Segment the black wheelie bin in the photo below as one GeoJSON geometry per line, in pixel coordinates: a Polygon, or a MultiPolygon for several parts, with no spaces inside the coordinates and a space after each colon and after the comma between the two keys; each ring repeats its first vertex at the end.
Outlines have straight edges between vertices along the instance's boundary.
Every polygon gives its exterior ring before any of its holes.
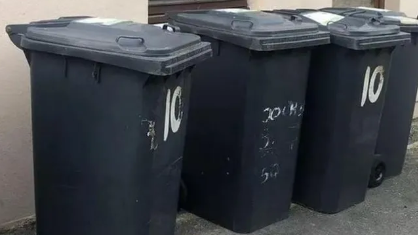
{"type": "Polygon", "coordinates": [[[392,59],[385,104],[383,110],[375,154],[375,158],[370,177],[369,187],[376,187],[380,185],[386,177],[392,177],[401,174],[405,159],[417,92],[418,84],[418,20],[407,17],[404,13],[374,8],[361,7],[359,8],[325,8],[320,10],[337,14],[363,18],[363,19],[378,18],[385,24],[398,25],[403,32],[407,32],[411,34],[411,42],[405,45],[396,47],[392,59]]]}
{"type": "Polygon", "coordinates": [[[241,9],[223,9],[219,10],[199,11],[169,14],[169,23],[182,31],[195,33],[201,36],[203,41],[211,42],[214,57],[196,67],[194,71],[182,177],[187,188],[187,197],[184,205],[185,209],[199,216],[236,232],[248,233],[288,217],[290,207],[300,128],[304,109],[307,80],[311,49],[315,46],[329,43],[329,33],[319,31],[316,24],[300,22],[297,18],[287,20],[278,15],[241,9]]]}
{"type": "Polygon", "coordinates": [[[388,81],[391,57],[395,46],[407,43],[410,39],[410,34],[401,32],[398,26],[382,24],[379,19],[372,18],[367,20],[312,10],[277,10],[276,13],[286,14],[290,17],[298,16],[305,22],[315,22],[322,27],[329,30],[331,34],[331,44],[313,49],[312,55],[307,92],[304,117],[302,125],[301,137],[293,198],[294,202],[323,213],[336,213],[365,200],[370,171],[373,160],[388,81]]]}
{"type": "Polygon", "coordinates": [[[91,18],[77,19],[67,18],[67,23],[55,21],[27,24],[26,29],[21,25],[9,25],[6,30],[15,42],[17,37],[21,37],[19,46],[28,56],[31,72],[31,87],[36,211],[38,235],[147,235],[173,235],[174,231],[185,134],[189,102],[191,72],[194,65],[210,57],[212,52],[209,43],[201,41],[199,36],[169,31],[153,26],[115,19],[91,18]]]}

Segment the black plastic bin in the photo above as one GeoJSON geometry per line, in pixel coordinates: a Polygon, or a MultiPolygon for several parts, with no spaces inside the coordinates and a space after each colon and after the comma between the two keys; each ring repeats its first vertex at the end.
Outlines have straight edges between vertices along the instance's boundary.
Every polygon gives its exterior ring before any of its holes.
{"type": "Polygon", "coordinates": [[[325,8],[320,10],[338,14],[369,19],[374,17],[379,19],[385,24],[392,24],[400,26],[401,30],[405,32],[411,33],[411,43],[396,48],[393,55],[389,77],[390,77],[386,96],[375,154],[375,160],[370,177],[369,187],[375,187],[380,185],[386,177],[392,177],[401,174],[405,159],[416,98],[418,85],[418,19],[409,18],[403,13],[381,9],[369,8],[325,8]]]}
{"type": "Polygon", "coordinates": [[[60,20],[26,25],[27,30],[19,24],[16,35],[14,25],[7,26],[7,30],[12,38],[20,35],[21,43],[16,44],[30,55],[34,160],[37,231],[37,235],[137,235],[141,234],[166,235],[174,234],[174,229],[177,207],[178,189],[180,180],[186,122],[189,105],[190,75],[193,65],[210,57],[212,52],[209,43],[203,42],[195,35],[165,31],[159,27],[112,19],[92,18],[81,19],[67,18],[68,22],[63,24],[60,20]]]}
{"type": "Polygon", "coordinates": [[[377,19],[364,20],[311,10],[280,10],[275,12],[293,17],[297,14],[304,22],[316,22],[324,28],[329,28],[331,35],[331,44],[315,49],[312,54],[304,117],[302,126],[301,137],[293,198],[294,202],[323,213],[336,213],[365,200],[370,171],[376,144],[380,120],[385,98],[391,57],[395,46],[407,43],[410,39],[410,34],[401,32],[398,26],[384,25],[377,19]]]}
{"type": "Polygon", "coordinates": [[[181,13],[169,15],[169,22],[184,31],[199,34],[204,41],[211,42],[215,57],[195,67],[192,88],[189,121],[187,130],[183,172],[182,176],[187,188],[187,195],[185,209],[235,232],[248,233],[288,217],[291,199],[300,127],[304,108],[310,53],[313,46],[329,43],[329,32],[319,32],[317,25],[302,23],[296,19],[288,20],[276,15],[253,11],[236,9],[222,9],[181,13]]]}

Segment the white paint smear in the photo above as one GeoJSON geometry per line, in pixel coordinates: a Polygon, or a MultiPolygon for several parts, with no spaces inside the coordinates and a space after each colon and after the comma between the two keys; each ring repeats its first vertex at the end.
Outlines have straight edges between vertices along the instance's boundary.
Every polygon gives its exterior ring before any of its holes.
{"type": "Polygon", "coordinates": [[[418,20],[413,18],[401,16],[385,16],[385,17],[393,19],[398,20],[402,23],[400,24],[411,25],[418,25],[418,20]]]}
{"type": "Polygon", "coordinates": [[[110,18],[88,18],[84,19],[78,20],[76,22],[80,23],[91,24],[99,24],[108,26],[124,22],[127,22],[127,20],[123,20],[110,18]]]}
{"type": "Polygon", "coordinates": [[[302,15],[322,25],[327,26],[329,23],[336,22],[344,18],[345,17],[336,14],[325,12],[310,12],[312,13],[307,13],[302,15]]]}
{"type": "Polygon", "coordinates": [[[378,8],[364,7],[356,7],[359,9],[369,10],[381,12],[389,12],[390,10],[378,8]]]}

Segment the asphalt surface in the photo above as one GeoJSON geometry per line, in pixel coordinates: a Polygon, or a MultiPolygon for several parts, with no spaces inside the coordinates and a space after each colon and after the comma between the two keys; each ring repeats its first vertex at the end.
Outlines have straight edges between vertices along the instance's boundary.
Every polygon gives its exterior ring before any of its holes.
{"type": "MultiPolygon", "coordinates": [[[[413,235],[418,234],[418,149],[413,149],[409,151],[403,174],[399,177],[387,180],[381,187],[369,191],[365,202],[338,214],[334,215],[325,215],[308,210],[298,206],[293,207],[290,218],[254,233],[251,235],[413,235]]],[[[206,221],[189,214],[183,214],[178,217],[176,235],[235,235],[231,232],[206,221]]],[[[0,233],[2,235],[35,235],[33,223],[29,223],[23,228],[7,233],[0,233]]]]}

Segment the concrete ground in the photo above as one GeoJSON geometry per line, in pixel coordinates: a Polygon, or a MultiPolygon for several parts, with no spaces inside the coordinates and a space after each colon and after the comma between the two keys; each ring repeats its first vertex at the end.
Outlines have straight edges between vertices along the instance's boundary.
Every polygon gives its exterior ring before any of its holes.
{"type": "MultiPolygon", "coordinates": [[[[369,191],[367,199],[365,202],[339,214],[333,215],[325,215],[314,212],[298,206],[293,207],[290,218],[254,233],[251,235],[376,235],[411,235],[418,234],[418,148],[414,148],[409,151],[407,161],[405,165],[404,173],[399,177],[388,180],[380,187],[369,191]]],[[[232,235],[236,234],[189,214],[181,214],[178,219],[176,235],[232,235]]],[[[35,235],[33,223],[28,223],[22,228],[7,232],[0,230],[0,235],[35,235]]]]}
{"type": "MultiPolygon", "coordinates": [[[[387,180],[381,187],[369,191],[365,202],[348,210],[335,215],[323,215],[298,206],[293,207],[290,218],[254,233],[251,235],[376,235],[413,235],[418,234],[418,148],[409,151],[403,174],[399,177],[387,180]]],[[[178,222],[178,227],[176,235],[233,235],[235,234],[189,214],[184,214],[179,217],[178,222]]]]}

